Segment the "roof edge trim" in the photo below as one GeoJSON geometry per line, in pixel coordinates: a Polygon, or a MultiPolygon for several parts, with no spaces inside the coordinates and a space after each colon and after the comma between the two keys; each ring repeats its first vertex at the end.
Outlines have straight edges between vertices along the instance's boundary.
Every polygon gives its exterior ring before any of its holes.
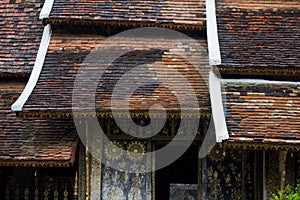
{"type": "Polygon", "coordinates": [[[212,112],[215,129],[216,142],[221,142],[229,138],[228,130],[227,129],[224,111],[222,100],[221,82],[217,75],[211,71],[209,75],[209,87],[211,103],[212,112]]]}
{"type": "Polygon", "coordinates": [[[285,84],[296,85],[300,85],[300,82],[284,81],[267,80],[263,79],[221,79],[221,82],[224,83],[237,83],[235,82],[243,83],[247,83],[264,84],[285,84]]]}
{"type": "Polygon", "coordinates": [[[54,2],[54,0],[45,0],[45,2],[39,16],[39,19],[49,18],[50,13],[52,9],[54,2]]]}
{"type": "Polygon", "coordinates": [[[220,65],[221,63],[221,57],[219,44],[218,33],[217,24],[216,13],[216,9],[215,0],[206,0],[206,15],[207,37],[208,45],[209,57],[209,61],[210,65],[220,65]]]}
{"type": "Polygon", "coordinates": [[[69,160],[6,160],[0,159],[0,166],[11,167],[71,167],[70,162],[69,160]]]}
{"type": "Polygon", "coordinates": [[[44,27],[44,29],[41,41],[37,55],[33,69],[29,79],[22,93],[17,100],[11,107],[12,111],[22,111],[24,105],[28,99],[28,98],[32,92],[38,80],[43,66],[47,51],[50,42],[51,34],[51,25],[48,24],[48,25],[44,27]]]}
{"type": "Polygon", "coordinates": [[[121,27],[128,27],[128,28],[132,27],[136,28],[137,27],[158,27],[175,29],[180,30],[202,30],[206,29],[205,25],[190,24],[176,23],[163,22],[159,23],[153,22],[131,21],[126,21],[106,20],[98,20],[84,19],[80,19],[72,18],[74,19],[68,18],[55,18],[55,16],[51,16],[50,18],[46,18],[44,19],[44,23],[54,25],[83,25],[94,26],[105,25],[121,27]]]}

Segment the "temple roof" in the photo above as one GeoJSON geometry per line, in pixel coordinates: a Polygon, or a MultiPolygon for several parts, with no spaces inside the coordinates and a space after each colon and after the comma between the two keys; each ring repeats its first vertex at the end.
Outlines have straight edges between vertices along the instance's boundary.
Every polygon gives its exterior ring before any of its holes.
{"type": "Polygon", "coordinates": [[[224,100],[227,126],[229,133],[229,142],[242,142],[240,143],[251,142],[265,144],[271,143],[278,144],[294,144],[299,146],[300,142],[300,83],[278,82],[272,81],[250,80],[252,81],[228,80],[223,82],[224,92],[226,96],[224,100]]]}
{"type": "Polygon", "coordinates": [[[300,10],[299,1],[289,0],[280,1],[246,0],[237,1],[227,0],[222,0],[216,2],[218,32],[222,64],[221,70],[225,71],[232,67],[232,72],[237,73],[242,73],[244,68],[256,68],[258,71],[266,68],[273,69],[300,69],[300,56],[299,52],[300,40],[300,10]]]}
{"type": "Polygon", "coordinates": [[[143,1],[129,0],[131,1],[123,0],[113,0],[108,1],[104,0],[96,0],[92,1],[80,0],[73,1],[55,0],[49,18],[45,22],[52,24],[66,24],[64,23],[73,24],[107,24],[124,25],[128,26],[133,25],[137,27],[142,24],[147,24],[147,26],[179,27],[180,29],[193,28],[198,29],[204,27],[205,21],[205,0],[195,0],[181,1],[177,0],[159,1],[151,0],[143,1]]]}
{"type": "Polygon", "coordinates": [[[10,106],[18,97],[24,86],[19,84],[9,84],[3,85],[3,82],[0,87],[0,166],[27,166],[56,167],[67,167],[74,164],[76,151],[77,139],[76,132],[72,120],[43,119],[31,118],[23,119],[17,118],[15,113],[11,111],[10,106]]]}
{"type": "Polygon", "coordinates": [[[40,11],[44,1],[17,1],[12,4],[10,0],[1,1],[0,8],[0,16],[1,14],[0,23],[0,76],[18,75],[19,76],[29,76],[30,73],[33,67],[36,56],[41,39],[43,29],[42,21],[38,21],[39,10],[40,11]]]}
{"type": "MultiPolygon", "coordinates": [[[[193,89],[198,100],[200,113],[209,113],[210,109],[208,86],[206,82],[210,68],[208,65],[208,56],[204,56],[207,50],[205,38],[198,38],[192,43],[178,38],[172,39],[157,38],[153,39],[152,35],[148,36],[137,37],[134,35],[127,37],[114,38],[113,40],[104,40],[108,38],[87,29],[83,32],[78,29],[77,31],[54,27],[50,43],[41,74],[35,87],[29,98],[25,104],[22,111],[33,114],[36,112],[41,113],[45,111],[50,112],[63,112],[70,113],[72,110],[72,97],[74,82],[79,69],[82,67],[87,57],[95,47],[99,47],[104,50],[111,51],[106,57],[114,57],[114,49],[126,49],[127,53],[118,58],[109,66],[103,66],[103,63],[97,63],[97,67],[93,66],[88,69],[91,76],[95,73],[99,73],[98,69],[103,69],[104,72],[97,86],[96,95],[96,107],[97,111],[104,113],[115,107],[111,105],[111,100],[114,88],[123,75],[134,70],[138,70],[130,74],[123,89],[124,94],[134,93],[129,97],[120,96],[117,110],[122,111],[121,105],[130,99],[130,111],[148,111],[151,106],[155,104],[160,103],[169,111],[179,112],[180,108],[178,97],[183,98],[188,109],[192,93],[188,94],[188,86],[184,81],[188,82],[193,89]],[[199,70],[194,66],[183,59],[180,55],[186,55],[190,62],[196,62],[205,67],[199,70]],[[147,80],[151,82],[133,91],[127,88],[134,88],[141,80],[147,80]],[[205,53],[202,59],[196,52],[200,48],[205,53]],[[170,46],[174,48],[171,51],[163,49],[170,46]],[[181,79],[176,72],[179,72],[186,80],[181,79]],[[171,89],[164,85],[166,81],[170,84],[171,89]],[[141,65],[145,67],[138,68],[141,65]],[[201,70],[203,73],[201,77],[201,70]]],[[[89,95],[85,89],[87,85],[91,84],[90,79],[81,81],[83,86],[82,95],[76,96],[84,100],[89,95]]]]}

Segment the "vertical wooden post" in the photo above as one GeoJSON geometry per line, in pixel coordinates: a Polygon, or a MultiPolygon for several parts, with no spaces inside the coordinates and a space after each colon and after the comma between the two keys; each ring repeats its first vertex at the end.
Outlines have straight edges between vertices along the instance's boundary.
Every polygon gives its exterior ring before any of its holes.
{"type": "Polygon", "coordinates": [[[198,171],[198,199],[201,199],[199,200],[203,199],[203,176],[202,178],[203,174],[203,159],[199,158],[198,159],[198,169],[197,167],[198,171]]]}
{"type": "Polygon", "coordinates": [[[102,146],[102,141],[95,132],[92,133],[90,132],[94,130],[88,130],[90,131],[89,144],[90,149],[93,153],[90,157],[90,172],[89,170],[90,178],[89,184],[90,186],[89,190],[90,199],[100,199],[101,195],[101,174],[102,174],[101,170],[102,151],[103,153],[102,146]]]}
{"type": "MultiPolygon", "coordinates": [[[[150,158],[152,163],[151,162],[152,166],[152,171],[151,175],[152,183],[152,199],[150,200],[155,200],[155,196],[156,190],[155,191],[156,183],[155,185],[156,173],[155,160],[155,156],[154,154],[152,158],[150,158]]],[[[153,143],[151,144],[152,150],[152,152],[155,152],[155,143],[153,143]]]]}
{"type": "Polygon", "coordinates": [[[258,194],[258,180],[257,180],[258,178],[257,173],[258,175],[257,171],[259,167],[258,166],[258,158],[257,160],[258,155],[257,157],[258,152],[256,150],[254,153],[254,195],[255,193],[254,198],[254,200],[257,200],[259,195],[258,194]]]}
{"type": "Polygon", "coordinates": [[[242,154],[242,173],[241,171],[242,175],[242,199],[245,199],[246,197],[245,190],[246,192],[246,162],[245,164],[246,160],[246,153],[243,149],[242,154]]]}
{"type": "Polygon", "coordinates": [[[80,142],[79,150],[79,154],[78,171],[78,199],[82,200],[86,199],[85,195],[86,191],[86,172],[85,155],[85,150],[86,150],[83,144],[81,143],[80,142]]]}
{"type": "Polygon", "coordinates": [[[208,173],[207,170],[207,161],[206,157],[201,159],[202,161],[202,170],[201,168],[202,174],[202,193],[201,196],[202,194],[201,198],[204,199],[202,200],[207,199],[207,183],[208,179],[207,174],[208,173]]]}
{"type": "Polygon", "coordinates": [[[86,138],[86,143],[85,154],[86,170],[86,200],[89,200],[89,196],[90,184],[89,185],[90,181],[90,174],[89,172],[90,168],[89,164],[90,160],[89,162],[89,157],[88,142],[89,142],[88,139],[88,119],[85,119],[86,129],[86,134],[85,132],[86,138]]]}
{"type": "MultiPolygon", "coordinates": [[[[90,199],[99,199],[101,195],[101,162],[97,159],[92,156],[90,158],[90,194],[90,199]]],[[[92,152],[95,153],[95,150],[92,152]]],[[[94,146],[93,147],[94,149],[94,146]]]]}
{"type": "Polygon", "coordinates": [[[287,151],[280,151],[279,154],[279,166],[280,182],[280,190],[283,190],[285,186],[286,172],[286,159],[287,151]]]}
{"type": "Polygon", "coordinates": [[[266,200],[267,199],[267,195],[266,180],[266,153],[264,149],[263,151],[263,200],[266,200]]]}

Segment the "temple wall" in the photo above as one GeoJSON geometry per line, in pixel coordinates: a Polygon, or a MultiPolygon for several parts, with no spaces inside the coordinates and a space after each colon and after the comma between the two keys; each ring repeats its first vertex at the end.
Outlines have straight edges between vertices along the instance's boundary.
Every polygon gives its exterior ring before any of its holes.
{"type": "Polygon", "coordinates": [[[299,173],[300,169],[299,165],[300,161],[299,157],[299,153],[293,152],[294,153],[271,150],[262,151],[258,150],[224,150],[217,146],[210,152],[210,154],[206,160],[206,169],[203,173],[204,191],[205,199],[214,200],[221,199],[239,199],[248,200],[270,199],[273,193],[275,193],[283,186],[290,185],[294,188],[298,182],[299,184],[299,173]]]}
{"type": "MultiPolygon", "coordinates": [[[[108,165],[104,165],[97,159],[90,156],[90,165],[89,169],[90,177],[90,199],[97,200],[97,199],[102,200],[118,199],[131,200],[152,200],[152,173],[132,173],[126,172],[126,167],[130,167],[126,159],[132,159],[133,163],[139,163],[144,160],[149,163],[143,163],[146,164],[150,164],[151,160],[145,157],[131,157],[127,155],[123,155],[115,148],[108,145],[104,144],[101,152],[102,152],[103,159],[110,159],[110,163],[111,162],[117,163],[123,166],[125,171],[120,171],[113,168],[108,165]]],[[[112,142],[117,146],[123,149],[130,151],[138,152],[142,153],[146,151],[148,147],[149,149],[151,144],[144,141],[134,141],[120,140],[116,140],[112,142]]]]}
{"type": "Polygon", "coordinates": [[[254,174],[254,170],[253,166],[254,160],[253,152],[244,151],[240,150],[224,150],[216,146],[210,153],[206,161],[206,172],[204,173],[205,191],[205,195],[204,199],[214,200],[241,199],[241,200],[254,199],[255,193],[254,182],[253,178],[254,174]]]}

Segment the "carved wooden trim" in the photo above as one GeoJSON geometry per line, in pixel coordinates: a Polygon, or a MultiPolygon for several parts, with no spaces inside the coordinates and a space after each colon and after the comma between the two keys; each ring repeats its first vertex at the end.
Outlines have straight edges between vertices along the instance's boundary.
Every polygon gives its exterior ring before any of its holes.
{"type": "Polygon", "coordinates": [[[75,25],[90,25],[94,26],[105,25],[115,26],[124,27],[132,27],[136,28],[141,27],[158,27],[174,29],[181,30],[205,30],[206,28],[205,22],[204,21],[202,25],[198,24],[190,24],[170,23],[160,23],[150,22],[130,21],[126,21],[106,20],[98,20],[80,19],[60,18],[61,19],[55,18],[47,18],[43,20],[44,25],[45,24],[58,25],[64,25],[68,24],[75,25]]]}
{"type": "Polygon", "coordinates": [[[296,151],[300,151],[300,145],[291,143],[292,144],[273,143],[262,143],[256,142],[258,143],[252,142],[240,142],[227,141],[220,143],[220,144],[222,148],[233,149],[252,150],[277,150],[296,151]]]}
{"type": "Polygon", "coordinates": [[[17,167],[71,167],[71,164],[69,160],[48,160],[43,161],[41,160],[0,160],[0,166],[17,167]]]}
{"type": "Polygon", "coordinates": [[[271,67],[263,67],[255,66],[251,67],[247,66],[242,67],[226,66],[218,66],[217,68],[220,73],[223,74],[237,74],[242,75],[240,74],[255,75],[278,75],[282,76],[283,75],[296,76],[300,76],[300,69],[296,68],[286,67],[287,68],[279,67],[275,67],[277,66],[271,67]]]}

